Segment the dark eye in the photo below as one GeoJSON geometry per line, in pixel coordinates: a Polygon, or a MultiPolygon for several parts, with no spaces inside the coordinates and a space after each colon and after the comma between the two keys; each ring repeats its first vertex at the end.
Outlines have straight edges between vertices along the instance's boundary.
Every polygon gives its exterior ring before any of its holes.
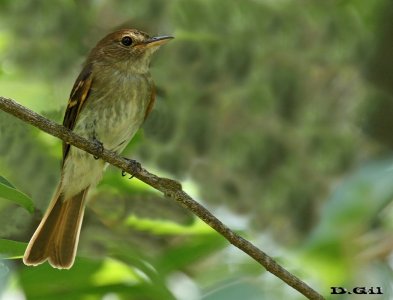
{"type": "Polygon", "coordinates": [[[121,39],[121,43],[125,46],[130,46],[132,43],[133,42],[131,37],[127,36],[126,36],[121,39]]]}

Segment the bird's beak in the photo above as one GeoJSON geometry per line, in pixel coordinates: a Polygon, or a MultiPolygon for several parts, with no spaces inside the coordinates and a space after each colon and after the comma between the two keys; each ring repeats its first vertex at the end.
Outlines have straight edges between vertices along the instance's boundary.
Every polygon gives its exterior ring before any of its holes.
{"type": "Polygon", "coordinates": [[[169,36],[158,36],[156,37],[152,37],[146,40],[144,43],[146,47],[153,47],[160,46],[167,43],[169,41],[175,37],[169,36]]]}

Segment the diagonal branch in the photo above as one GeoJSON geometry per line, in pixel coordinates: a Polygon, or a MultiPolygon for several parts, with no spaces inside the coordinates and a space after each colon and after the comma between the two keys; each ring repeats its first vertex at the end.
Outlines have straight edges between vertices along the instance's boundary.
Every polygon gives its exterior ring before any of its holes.
{"type": "Polygon", "coordinates": [[[123,158],[112,152],[105,149],[103,151],[93,142],[79,136],[68,129],[49,120],[17,103],[11,99],[5,98],[0,96],[0,109],[36,127],[49,134],[59,138],[66,142],[91,154],[98,157],[111,164],[133,175],[140,180],[160,191],[168,197],[175,200],[184,207],[192,212],[225,238],[232,244],[247,254],[260,264],[267,270],[301,293],[309,299],[324,299],[323,296],[314,290],[305,283],[282,267],[273,259],[246,239],[243,238],[230,229],[219,220],[203,206],[190,197],[186,192],[182,190],[181,184],[171,179],[159,177],[142,168],[141,169],[135,168],[135,164],[130,164],[130,160],[123,158]]]}

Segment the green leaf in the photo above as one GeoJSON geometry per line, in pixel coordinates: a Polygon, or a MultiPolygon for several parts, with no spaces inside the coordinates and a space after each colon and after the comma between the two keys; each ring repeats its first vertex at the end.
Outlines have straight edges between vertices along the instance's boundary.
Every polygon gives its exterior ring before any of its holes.
{"type": "Polygon", "coordinates": [[[18,190],[7,180],[4,177],[0,176],[0,198],[6,199],[11,201],[23,207],[31,213],[33,213],[34,209],[34,205],[33,202],[29,196],[18,190]]]}
{"type": "Polygon", "coordinates": [[[205,234],[215,234],[215,231],[205,223],[199,219],[194,220],[193,224],[189,225],[183,225],[167,220],[161,220],[144,218],[140,218],[134,215],[131,215],[126,219],[125,224],[134,228],[141,231],[145,231],[150,232],[156,235],[187,235],[194,234],[198,235],[205,234]]]}
{"type": "Polygon", "coordinates": [[[167,289],[162,285],[152,284],[149,279],[143,280],[139,280],[133,267],[118,261],[112,260],[102,260],[77,257],[75,264],[70,270],[58,270],[53,268],[47,263],[38,266],[33,268],[21,268],[18,279],[27,299],[51,300],[52,299],[61,300],[74,299],[78,300],[87,299],[102,299],[109,293],[117,295],[116,299],[166,299],[170,300],[175,299],[167,289]]]}
{"type": "Polygon", "coordinates": [[[0,258],[5,259],[17,259],[23,257],[24,252],[27,245],[26,243],[9,240],[4,239],[0,239],[0,258]]]}
{"type": "Polygon", "coordinates": [[[12,188],[15,188],[8,180],[1,176],[0,177],[0,183],[4,183],[3,184],[8,186],[12,188]]]}

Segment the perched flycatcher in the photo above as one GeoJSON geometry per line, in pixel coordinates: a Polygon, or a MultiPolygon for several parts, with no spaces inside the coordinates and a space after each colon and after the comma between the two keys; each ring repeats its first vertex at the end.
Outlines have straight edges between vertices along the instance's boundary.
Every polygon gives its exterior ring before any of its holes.
{"type": "MultiPolygon", "coordinates": [[[[167,36],[151,37],[145,33],[134,29],[124,29],[113,32],[102,39],[91,51],[72,89],[64,118],[63,125],[77,134],[100,143],[106,149],[119,153],[125,148],[151,111],[155,100],[155,93],[154,84],[149,71],[149,64],[153,53],[162,45],[169,41],[173,37],[167,36]]],[[[86,203],[86,196],[89,189],[97,184],[102,177],[105,165],[104,161],[95,159],[92,155],[63,142],[63,157],[61,179],[56,192],[42,220],[31,239],[25,252],[23,260],[26,265],[38,265],[48,260],[53,267],[61,269],[70,269],[74,263],[80,231],[86,203]]]]}

